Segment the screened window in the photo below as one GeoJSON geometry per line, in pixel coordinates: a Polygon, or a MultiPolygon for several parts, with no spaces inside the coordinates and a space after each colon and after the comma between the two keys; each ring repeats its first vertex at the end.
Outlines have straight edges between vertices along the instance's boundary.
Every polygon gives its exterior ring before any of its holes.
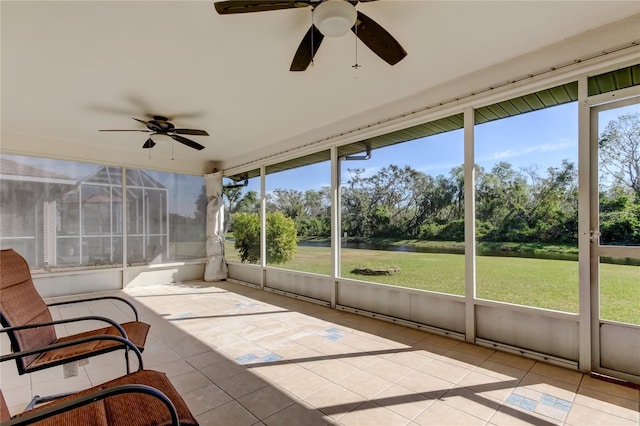
{"type": "Polygon", "coordinates": [[[26,258],[34,272],[73,267],[102,266],[122,266],[121,183],[120,169],[92,164],[1,154],[0,180],[2,201],[0,205],[1,248],[13,248],[26,258]]]}
{"type": "MultiPolygon", "coordinates": [[[[577,261],[578,217],[577,159],[578,145],[577,102],[571,102],[545,108],[541,102],[537,110],[484,122],[475,127],[476,195],[476,287],[479,298],[570,312],[578,312],[578,265],[577,261]]],[[[531,95],[531,104],[535,103],[533,99],[546,99],[552,105],[554,99],[531,95]]]]}
{"type": "Polygon", "coordinates": [[[260,223],[260,174],[258,169],[248,173],[223,179],[223,200],[225,204],[226,214],[225,259],[229,261],[253,263],[259,263],[261,259],[260,246],[261,236],[260,223]]]}
{"type": "Polygon", "coordinates": [[[330,239],[331,233],[330,206],[330,184],[331,180],[329,151],[323,151],[312,156],[300,158],[288,163],[283,163],[267,167],[266,184],[266,195],[267,209],[266,226],[267,264],[283,268],[328,275],[331,273],[330,239]]]}
{"type": "Polygon", "coordinates": [[[207,199],[204,184],[204,177],[136,169],[128,169],[126,174],[127,178],[127,258],[130,265],[199,259],[206,257],[205,248],[206,236],[205,232],[207,199]]]}
{"type": "Polygon", "coordinates": [[[373,139],[367,142],[339,148],[341,183],[341,276],[354,279],[454,294],[464,295],[464,201],[462,116],[453,116],[373,139]],[[358,145],[361,151],[354,154],[358,145]]]}

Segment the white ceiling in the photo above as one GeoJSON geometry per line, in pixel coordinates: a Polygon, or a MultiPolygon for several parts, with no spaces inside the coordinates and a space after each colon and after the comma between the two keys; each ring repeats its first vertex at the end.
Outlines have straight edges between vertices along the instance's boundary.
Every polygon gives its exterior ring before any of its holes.
{"type": "Polygon", "coordinates": [[[315,65],[304,72],[294,73],[288,70],[294,53],[311,22],[310,8],[221,16],[215,12],[212,1],[1,1],[1,101],[2,147],[5,152],[37,152],[67,158],[121,163],[161,169],[189,169],[199,174],[214,165],[230,167],[276,153],[292,146],[308,144],[370,122],[366,111],[384,111],[384,106],[430,90],[461,77],[640,12],[640,1],[427,1],[383,0],[358,4],[357,8],[388,30],[403,46],[409,55],[395,66],[389,66],[360,43],[357,49],[360,68],[353,70],[356,43],[352,32],[340,39],[325,39],[315,59],[315,65]],[[143,133],[98,133],[98,129],[143,129],[130,117],[145,118],[145,113],[173,117],[175,126],[206,129],[212,136],[192,138],[207,147],[199,152],[178,144],[174,146],[175,168],[171,162],[171,142],[161,142],[152,151],[140,149],[147,136],[143,133]]]}

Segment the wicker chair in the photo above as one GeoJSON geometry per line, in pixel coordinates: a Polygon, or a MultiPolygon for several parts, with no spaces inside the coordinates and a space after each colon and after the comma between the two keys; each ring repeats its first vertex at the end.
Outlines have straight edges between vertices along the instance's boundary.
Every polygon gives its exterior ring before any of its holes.
{"type": "MultiPolygon", "coordinates": [[[[28,264],[24,258],[10,248],[0,251],[0,321],[4,328],[0,332],[7,332],[13,352],[20,352],[90,336],[101,335],[117,335],[129,340],[142,352],[149,329],[149,324],[138,321],[138,314],[134,306],[126,299],[110,296],[55,303],[47,305],[35,289],[28,264]],[[106,299],[114,299],[126,304],[134,311],[136,321],[120,324],[108,318],[96,316],[87,316],[53,321],[48,307],[72,303],[86,302],[106,299]],[[54,325],[89,320],[107,323],[107,327],[63,337],[57,337],[54,325]]],[[[116,341],[103,339],[89,341],[84,344],[71,346],[15,358],[19,374],[24,374],[127,347],[116,341]]],[[[128,374],[129,370],[128,357],[125,350],[128,374]]]]}
{"type": "MultiPolygon", "coordinates": [[[[2,426],[13,426],[35,424],[42,426],[85,426],[98,425],[127,426],[160,426],[165,425],[198,426],[197,422],[183,400],[164,373],[143,369],[141,355],[135,346],[121,337],[112,335],[95,335],[72,341],[54,344],[52,347],[40,348],[48,351],[80,345],[91,341],[110,340],[131,346],[132,350],[138,356],[139,370],[97,386],[57,399],[47,404],[11,416],[0,389],[0,419],[2,426]]],[[[0,362],[28,356],[39,351],[37,349],[0,356],[0,362]]]]}

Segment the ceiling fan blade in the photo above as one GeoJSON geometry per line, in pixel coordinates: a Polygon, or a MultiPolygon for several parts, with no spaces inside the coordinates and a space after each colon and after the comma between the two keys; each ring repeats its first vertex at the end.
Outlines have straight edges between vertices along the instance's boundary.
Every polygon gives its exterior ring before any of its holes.
{"type": "Polygon", "coordinates": [[[149,149],[147,148],[152,148],[157,144],[150,138],[148,138],[146,142],[143,144],[142,148],[149,149]]]}
{"type": "Polygon", "coordinates": [[[359,39],[381,58],[391,65],[395,65],[408,54],[395,38],[388,33],[385,29],[370,18],[358,11],[356,23],[352,29],[359,39]]]}
{"type": "Polygon", "coordinates": [[[180,134],[194,135],[201,136],[209,136],[208,132],[207,132],[203,130],[194,129],[190,129],[176,128],[178,129],[173,129],[170,131],[171,133],[180,134]]]}
{"type": "Polygon", "coordinates": [[[290,71],[305,71],[308,67],[319,48],[324,37],[324,35],[317,29],[315,25],[312,25],[302,40],[294,56],[290,69],[290,71]]]}
{"type": "Polygon", "coordinates": [[[177,135],[169,135],[171,138],[177,141],[197,150],[201,150],[205,148],[204,146],[196,142],[181,136],[177,135]]]}
{"type": "Polygon", "coordinates": [[[257,12],[295,8],[302,7],[306,7],[310,5],[312,1],[297,1],[275,0],[228,0],[214,3],[214,6],[219,15],[230,14],[257,12]]]}
{"type": "Polygon", "coordinates": [[[135,129],[101,129],[100,132],[125,132],[129,131],[140,132],[145,132],[149,133],[150,132],[149,130],[135,129]]]}
{"type": "Polygon", "coordinates": [[[145,125],[145,127],[148,123],[147,121],[139,119],[133,117],[131,117],[135,120],[145,125]]]}

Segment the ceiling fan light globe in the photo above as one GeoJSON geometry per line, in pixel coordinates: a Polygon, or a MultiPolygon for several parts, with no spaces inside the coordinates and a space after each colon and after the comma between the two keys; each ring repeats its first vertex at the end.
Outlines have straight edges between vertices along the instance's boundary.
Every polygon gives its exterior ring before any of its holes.
{"type": "Polygon", "coordinates": [[[356,21],[357,17],[357,11],[353,5],[344,0],[327,0],[316,7],[313,12],[313,18],[314,24],[323,35],[329,37],[339,37],[344,35],[352,28],[356,21]]]}

